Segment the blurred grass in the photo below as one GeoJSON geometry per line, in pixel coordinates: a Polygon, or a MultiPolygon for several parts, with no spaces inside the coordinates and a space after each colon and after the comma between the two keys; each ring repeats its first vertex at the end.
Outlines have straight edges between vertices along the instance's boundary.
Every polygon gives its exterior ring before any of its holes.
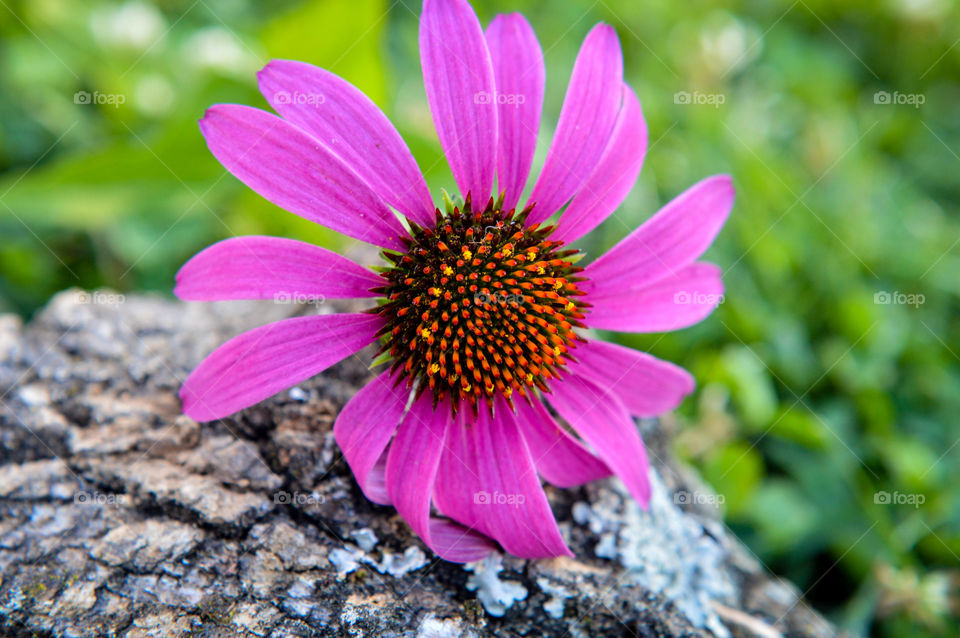
{"type": "MultiPolygon", "coordinates": [[[[725,268],[726,301],[706,323],[677,334],[619,338],[691,369],[700,389],[671,420],[679,432],[678,448],[725,497],[728,522],[768,567],[792,580],[833,619],[855,633],[890,636],[957,636],[960,541],[960,426],[959,312],[960,234],[960,8],[948,0],[745,2],[479,0],[474,4],[484,21],[501,11],[524,11],[538,32],[549,66],[543,140],[549,140],[578,44],[593,23],[603,19],[616,27],[624,45],[628,80],[641,97],[652,141],[643,175],[625,205],[583,244],[592,254],[611,245],[672,197],[707,174],[730,172],[739,190],[734,214],[709,256],[725,268]],[[877,91],[923,96],[923,105],[875,103],[877,91]],[[879,492],[922,495],[922,506],[876,503],[879,492]],[[921,305],[875,303],[882,292],[924,295],[921,305]],[[723,104],[677,104],[673,96],[678,92],[723,97],[723,104]]],[[[418,2],[375,0],[284,2],[162,0],[128,3],[3,0],[0,13],[0,308],[28,316],[55,291],[74,285],[170,291],[175,270],[196,251],[222,236],[257,233],[284,235],[342,248],[344,240],[272,206],[228,176],[207,151],[195,122],[216,101],[267,106],[255,87],[255,72],[272,57],[301,59],[331,69],[362,88],[387,111],[410,144],[435,193],[454,184],[439,149],[423,96],[416,44],[418,2]],[[78,90],[100,97],[104,104],[75,104],[78,90]]]]}

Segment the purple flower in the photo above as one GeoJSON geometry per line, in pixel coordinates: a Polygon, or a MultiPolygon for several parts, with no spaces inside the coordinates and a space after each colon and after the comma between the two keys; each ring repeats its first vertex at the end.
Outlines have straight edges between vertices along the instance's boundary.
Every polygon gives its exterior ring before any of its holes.
{"type": "Polygon", "coordinates": [[[271,202],[324,226],[383,248],[388,265],[378,273],[322,248],[288,239],[243,236],[214,244],[191,259],[178,273],[176,294],[187,300],[274,298],[382,298],[366,313],[296,317],[261,327],[230,340],[206,358],[182,385],[184,412],[200,422],[224,417],[296,384],[377,341],[391,365],[346,404],[335,424],[335,436],[362,490],[374,503],[392,504],[428,546],[445,559],[462,562],[480,559],[498,543],[508,552],[530,558],[569,555],[538,477],[564,488],[616,474],[642,506],[649,501],[648,461],[633,417],[653,417],[676,407],[695,385],[687,371],[653,356],[584,336],[587,328],[643,333],[675,330],[701,321],[720,301],[723,289],[718,267],[696,261],[712,242],[730,212],[734,195],[728,176],[701,180],[586,268],[576,265],[579,252],[566,246],[596,227],[623,201],[639,174],[648,136],[638,98],[623,81],[622,54],[614,29],[600,23],[588,34],[576,61],[552,144],[529,199],[520,207],[537,142],[545,80],[541,49],[528,22],[518,14],[498,16],[484,32],[467,0],[425,0],[420,27],[420,48],[427,96],[443,149],[464,199],[460,206],[439,210],[409,149],[381,111],[356,88],[327,71],[300,62],[272,61],[258,76],[261,91],[280,116],[240,105],[214,105],[199,124],[212,152],[230,172],[271,202]],[[541,224],[562,209],[555,226],[541,224]]]}

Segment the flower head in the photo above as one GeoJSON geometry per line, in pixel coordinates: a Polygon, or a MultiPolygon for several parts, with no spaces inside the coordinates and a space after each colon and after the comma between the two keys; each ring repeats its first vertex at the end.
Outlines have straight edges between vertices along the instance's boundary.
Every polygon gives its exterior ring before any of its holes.
{"type": "Polygon", "coordinates": [[[708,177],[685,192],[603,255],[583,267],[571,243],[593,229],[619,206],[637,179],[646,150],[647,132],[638,99],[623,81],[622,55],[614,29],[600,23],[589,33],[576,60],[554,136],[529,198],[521,205],[538,140],[545,76],[541,50],[531,27],[519,14],[498,16],[484,32],[467,0],[425,0],[420,29],[420,48],[427,96],[441,143],[463,199],[437,208],[410,150],[381,111],[359,90],[327,71],[298,62],[272,61],[258,76],[261,90],[280,116],[239,105],[214,105],[200,123],[210,149],[228,170],[268,200],[310,220],[384,249],[387,265],[377,273],[325,249],[292,240],[264,237],[237,237],[213,245],[192,258],[178,273],[176,294],[189,301],[288,297],[381,298],[367,313],[294,317],[235,337],[208,356],[187,379],[181,391],[185,412],[200,422],[224,417],[304,380],[377,341],[390,364],[342,409],[333,432],[363,492],[376,503],[392,504],[435,553],[451,561],[474,561],[491,551],[494,540],[510,553],[529,558],[569,555],[539,480],[565,488],[616,474],[641,506],[649,502],[648,462],[633,417],[655,416],[673,408],[693,389],[693,379],[684,370],[646,354],[594,339],[587,328],[643,333],[675,330],[700,321],[719,303],[723,290],[718,267],[697,261],[719,232],[733,204],[733,190],[728,176],[708,177]]]}

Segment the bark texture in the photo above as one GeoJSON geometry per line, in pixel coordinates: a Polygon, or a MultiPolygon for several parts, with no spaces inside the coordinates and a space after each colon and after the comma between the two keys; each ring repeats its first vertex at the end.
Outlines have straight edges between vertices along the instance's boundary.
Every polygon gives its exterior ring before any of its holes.
{"type": "MultiPolygon", "coordinates": [[[[835,630],[802,602],[792,586],[772,579],[723,526],[715,509],[683,496],[705,492],[669,455],[666,435],[655,422],[640,424],[656,465],[651,511],[640,512],[617,481],[602,481],[578,490],[547,490],[575,558],[533,562],[497,555],[469,567],[440,562],[418,541],[392,509],[371,504],[361,495],[332,437],[332,425],[338,410],[370,376],[364,356],[353,357],[298,387],[228,419],[202,426],[181,414],[177,391],[183,377],[213,348],[244,329],[318,308],[270,303],[185,304],[156,297],[66,291],[25,326],[14,316],[0,316],[0,634],[19,636],[480,636],[489,635],[622,636],[833,636],[835,630]]],[[[319,311],[356,309],[327,302],[319,311]]]]}

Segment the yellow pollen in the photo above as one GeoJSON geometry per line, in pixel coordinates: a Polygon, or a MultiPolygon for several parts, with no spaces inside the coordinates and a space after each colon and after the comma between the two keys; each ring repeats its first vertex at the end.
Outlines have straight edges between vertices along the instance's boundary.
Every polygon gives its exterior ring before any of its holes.
{"type": "Polygon", "coordinates": [[[443,270],[443,274],[447,276],[449,276],[453,275],[454,271],[450,266],[446,266],[443,270]]]}
{"type": "Polygon", "coordinates": [[[431,365],[430,369],[433,374],[435,374],[440,370],[440,366],[438,364],[435,364],[431,365]]]}
{"type": "Polygon", "coordinates": [[[534,379],[533,374],[529,373],[526,376],[526,380],[528,384],[532,384],[533,380],[534,379]]]}
{"type": "Polygon", "coordinates": [[[558,290],[563,287],[563,283],[562,282],[558,280],[553,284],[553,288],[556,290],[558,290]]]}
{"type": "Polygon", "coordinates": [[[545,274],[546,270],[543,266],[540,266],[537,270],[538,274],[542,275],[545,274]]]}
{"type": "Polygon", "coordinates": [[[569,302],[566,306],[566,310],[571,312],[575,310],[576,308],[575,304],[573,302],[569,302]]]}
{"type": "Polygon", "coordinates": [[[553,351],[555,356],[560,356],[561,354],[561,349],[558,347],[554,347],[553,351]]]}
{"type": "Polygon", "coordinates": [[[486,386],[486,391],[488,394],[492,394],[494,390],[494,386],[493,385],[490,385],[486,386]]]}
{"type": "Polygon", "coordinates": [[[472,253],[468,248],[464,247],[463,248],[462,253],[464,257],[468,260],[472,258],[472,253]]]}
{"type": "Polygon", "coordinates": [[[434,296],[437,297],[441,296],[442,292],[439,288],[434,287],[430,289],[430,293],[434,296]]]}
{"type": "Polygon", "coordinates": [[[421,330],[420,335],[422,339],[427,340],[432,336],[432,334],[429,329],[425,328],[421,330]]]}

